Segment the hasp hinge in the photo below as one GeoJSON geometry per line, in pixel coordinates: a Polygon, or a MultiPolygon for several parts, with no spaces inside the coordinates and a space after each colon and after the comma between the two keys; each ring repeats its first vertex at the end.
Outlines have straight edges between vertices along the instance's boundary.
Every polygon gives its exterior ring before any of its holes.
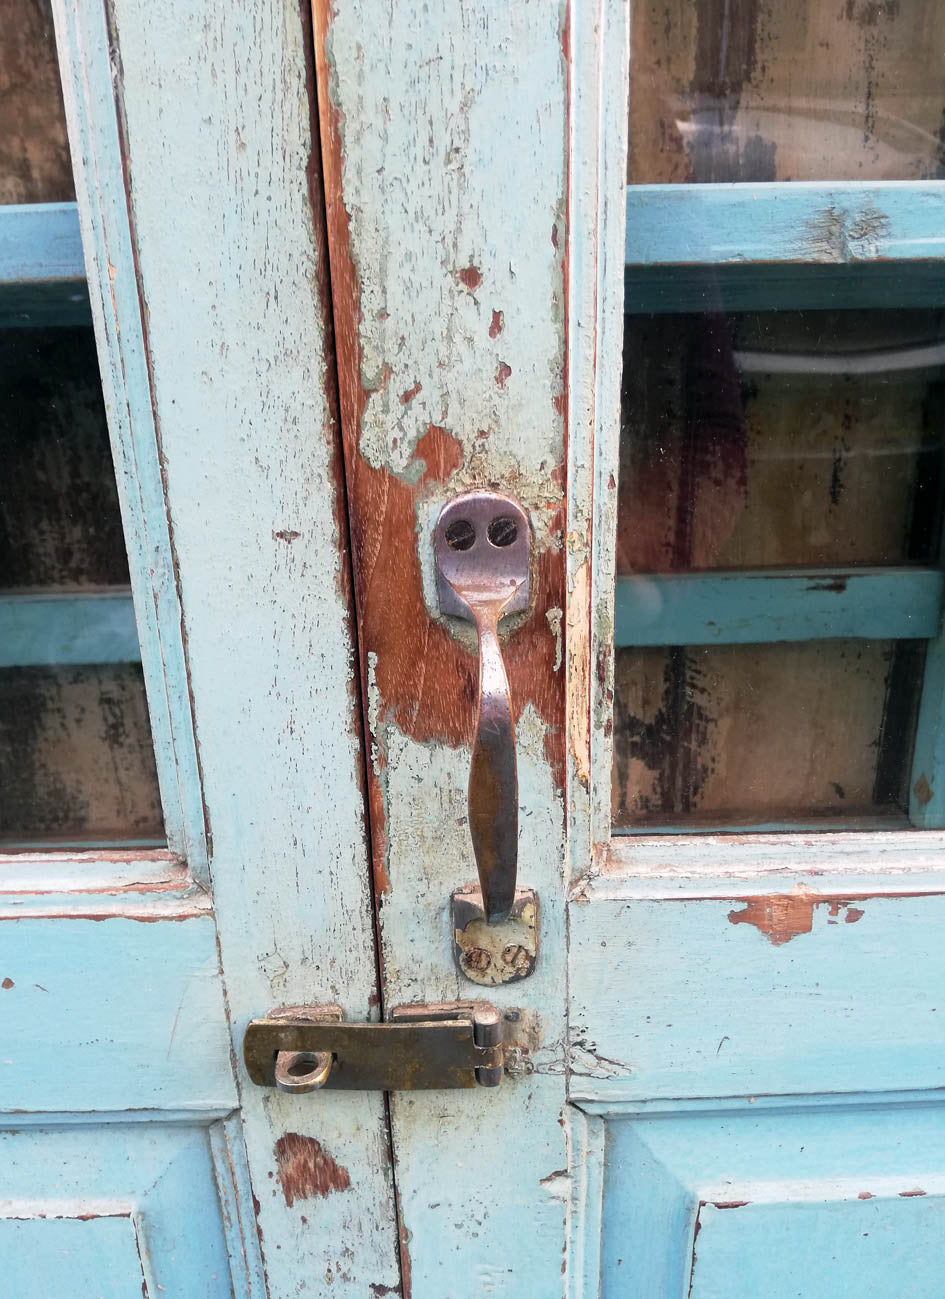
{"type": "Polygon", "coordinates": [[[243,1057],[252,1082],[290,1092],[306,1092],[321,1089],[372,1090],[408,1090],[498,1086],[504,1073],[501,1015],[490,1003],[482,1002],[398,1005],[386,1022],[345,1022],[339,1006],[302,1006],[282,1008],[249,1023],[244,1036],[243,1057]]]}

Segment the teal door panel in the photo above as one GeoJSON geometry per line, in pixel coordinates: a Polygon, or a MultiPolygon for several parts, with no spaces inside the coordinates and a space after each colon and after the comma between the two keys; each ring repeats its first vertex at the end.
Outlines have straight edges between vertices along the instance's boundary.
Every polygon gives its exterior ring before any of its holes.
{"type": "Polygon", "coordinates": [[[335,423],[325,392],[325,279],[310,169],[314,132],[308,20],[299,6],[154,6],[86,0],[12,0],[0,39],[0,82],[17,87],[4,103],[0,150],[0,1039],[0,1294],[5,1299],[276,1299],[288,1295],[393,1293],[401,1280],[384,1098],[339,1095],[321,1104],[251,1087],[239,1062],[244,1023],[282,1003],[343,1001],[350,1015],[366,1018],[378,1002],[366,860],[358,699],[351,685],[352,633],[340,538],[335,423]],[[58,194],[23,191],[56,155],[58,194]]]}
{"type": "Polygon", "coordinates": [[[703,1299],[746,1299],[763,1294],[784,1298],[906,1295],[930,1299],[941,1294],[945,1254],[942,1230],[945,1225],[945,1127],[941,1103],[861,1102],[845,1105],[825,1097],[820,1104],[777,1103],[760,1111],[746,1104],[721,1112],[685,1112],[685,1104],[660,1115],[608,1113],[601,1121],[604,1150],[601,1292],[604,1299],[696,1295],[703,1299]]]}
{"type": "Polygon", "coordinates": [[[94,920],[64,917],[0,921],[0,984],[4,1066],[0,1073],[0,1109],[21,1112],[85,1112],[193,1108],[225,1113],[238,1103],[230,1064],[223,995],[213,918],[207,915],[153,922],[114,915],[94,920]]]}
{"type": "Polygon", "coordinates": [[[228,1169],[218,1163],[209,1125],[117,1122],[94,1127],[79,1122],[57,1127],[27,1127],[0,1134],[0,1240],[4,1293],[24,1299],[35,1294],[60,1299],[81,1296],[127,1299],[165,1294],[228,1298],[246,1277],[231,1275],[228,1240],[220,1210],[217,1181],[231,1177],[228,1169]]]}
{"type": "Polygon", "coordinates": [[[0,1254],[3,1258],[5,1282],[13,1293],[28,1294],[40,1287],[49,1296],[70,1296],[77,1293],[100,1296],[104,1299],[133,1299],[149,1294],[147,1278],[144,1273],[135,1223],[129,1212],[101,1216],[14,1218],[0,1220],[0,1254]]]}

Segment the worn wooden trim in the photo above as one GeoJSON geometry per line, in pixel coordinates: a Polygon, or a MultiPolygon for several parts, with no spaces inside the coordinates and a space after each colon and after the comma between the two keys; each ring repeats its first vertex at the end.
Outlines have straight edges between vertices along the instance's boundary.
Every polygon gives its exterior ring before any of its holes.
{"type": "Polygon", "coordinates": [[[101,919],[118,916],[140,920],[179,919],[208,913],[212,908],[208,892],[192,878],[185,862],[165,850],[146,851],[25,852],[0,854],[0,920],[34,917],[83,917],[101,919]]]}
{"type": "Polygon", "coordinates": [[[174,554],[164,495],[158,437],[145,344],[145,327],[131,224],[105,8],[101,0],[54,0],[54,18],[82,239],[125,537],[168,847],[185,857],[195,878],[208,883],[207,844],[174,554]]]}
{"type": "Polygon", "coordinates": [[[626,188],[627,219],[625,257],[627,266],[713,266],[721,264],[770,263],[851,265],[884,261],[910,262],[945,258],[945,230],[941,219],[945,201],[945,181],[819,182],[789,182],[756,184],[636,185],[626,188]]]}
{"type": "Polygon", "coordinates": [[[0,327],[91,325],[91,318],[76,203],[0,205],[0,327]]]}
{"type": "Polygon", "coordinates": [[[267,1299],[265,1273],[255,1219],[249,1212],[252,1202],[252,1190],[239,1112],[234,1112],[212,1124],[209,1130],[210,1146],[235,1294],[238,1299],[267,1299]]]}
{"type": "Polygon", "coordinates": [[[15,594],[0,596],[0,667],[43,665],[103,664],[140,661],[140,646],[130,590],[66,594],[15,594]]]}
{"type": "Polygon", "coordinates": [[[944,181],[877,183],[788,182],[763,184],[649,185],[627,187],[626,310],[636,312],[682,312],[940,305],[945,291],[945,245],[940,214],[945,196],[944,181]]]}
{"type": "Polygon", "coordinates": [[[606,1120],[611,1118],[693,1114],[732,1115],[785,1109],[801,1111],[830,1110],[853,1107],[875,1108],[879,1099],[884,1106],[941,1106],[943,1102],[941,1088],[883,1091],[852,1091],[839,1094],[834,1092],[747,1096],[737,1095],[704,1098],[686,1097],[677,1099],[657,1097],[651,1099],[625,1098],[609,1095],[603,1099],[582,1098],[574,1105],[583,1113],[606,1120]]]}
{"type": "Polygon", "coordinates": [[[897,639],[926,639],[938,636],[945,604],[945,572],[937,568],[831,569],[823,569],[619,576],[616,585],[615,646],[659,646],[793,642],[824,638],[897,639]]]}
{"type": "Polygon", "coordinates": [[[404,1289],[430,1295],[442,1289],[444,1256],[452,1273],[502,1285],[500,1260],[513,1256],[537,1294],[561,1293],[565,1196],[540,1185],[565,1163],[560,1046],[564,1026],[565,668],[569,630],[565,625],[567,436],[574,430],[567,367],[573,213],[567,153],[578,73],[571,64],[577,22],[592,46],[596,6],[503,5],[477,0],[463,9],[431,5],[411,24],[374,24],[363,5],[315,3],[314,20],[339,384],[369,762],[368,782],[384,1002],[467,995],[451,959],[448,914],[450,891],[476,875],[465,818],[470,742],[475,718],[477,666],[473,636],[438,615],[430,533],[442,503],[465,488],[493,485],[516,495],[534,525],[532,607],[503,642],[517,727],[520,822],[519,882],[541,894],[542,955],[534,974],[523,982],[488,989],[496,1002],[542,1018],[534,1048],[542,1072],[488,1097],[489,1126],[529,1130],[508,1197],[494,1198],[495,1164],[487,1144],[467,1141],[468,1105],[448,1094],[391,1096],[404,1289]],[[521,1240],[513,1204],[528,1212],[539,1245],[521,1240]],[[471,1202],[476,1204],[476,1237],[465,1228],[471,1202]]]}
{"type": "Polygon", "coordinates": [[[85,282],[85,267],[77,207],[74,202],[13,205],[0,205],[0,285],[45,283],[51,281],[66,281],[78,286],[85,282]]]}
{"type": "Polygon", "coordinates": [[[565,1263],[565,1293],[568,1299],[601,1299],[601,1251],[604,1201],[606,1132],[604,1119],[600,1115],[588,1113],[573,1104],[566,1108],[568,1144],[568,1236],[565,1263]]]}
{"type": "MultiPolygon", "coordinates": [[[[278,1005],[338,1001],[352,1020],[377,1016],[378,993],[365,840],[361,744],[337,434],[332,412],[327,267],[320,244],[323,199],[313,118],[314,85],[306,7],[293,0],[264,5],[193,5],[187,0],[111,0],[109,11],[126,159],[126,206],[131,214],[145,332],[147,368],[160,435],[161,462],[181,603],[208,827],[214,905],[226,991],[232,1055],[270,1295],[325,1288],[340,1299],[394,1288],[399,1282],[384,1100],[380,1094],[336,1095],[323,1105],[251,1085],[240,1063],[246,1021],[278,1005]]],[[[245,1222],[252,1223],[253,1203],[242,1205],[245,1222]]]]}
{"type": "Polygon", "coordinates": [[[625,236],[625,179],[629,50],[629,6],[621,0],[604,0],[596,7],[571,4],[572,104],[570,116],[568,358],[569,410],[567,564],[568,596],[568,802],[570,871],[579,875],[610,834],[610,770],[612,761],[613,623],[623,321],[622,265],[625,236]]]}
{"type": "Polygon", "coordinates": [[[613,837],[601,862],[572,887],[571,899],[580,906],[599,899],[616,900],[647,897],[730,896],[733,888],[746,893],[752,880],[768,891],[775,880],[783,880],[788,890],[798,883],[819,893],[858,888],[930,892],[945,892],[945,832],[901,832],[853,831],[844,833],[811,835],[803,832],[749,835],[737,834],[613,837]]]}

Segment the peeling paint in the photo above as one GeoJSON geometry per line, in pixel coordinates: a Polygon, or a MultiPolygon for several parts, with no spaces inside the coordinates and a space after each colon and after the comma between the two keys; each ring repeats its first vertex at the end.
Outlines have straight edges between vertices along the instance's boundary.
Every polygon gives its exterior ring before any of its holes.
{"type": "Polygon", "coordinates": [[[742,900],[745,904],[743,910],[732,910],[727,914],[731,924],[747,923],[757,928],[775,946],[783,945],[800,935],[811,932],[815,907],[828,906],[828,924],[836,924],[841,910],[845,912],[844,919],[847,924],[858,922],[864,914],[862,909],[852,906],[849,900],[822,897],[804,890],[789,894],[776,894],[742,900]]]}
{"type": "Polygon", "coordinates": [[[477,267],[471,265],[462,269],[457,272],[457,277],[464,286],[471,291],[475,290],[482,282],[482,275],[477,267]]]}
{"type": "Polygon", "coordinates": [[[276,1141],[275,1150],[278,1177],[287,1206],[291,1207],[295,1201],[318,1197],[349,1190],[351,1185],[348,1172],[329,1155],[316,1139],[295,1133],[287,1133],[276,1141]]]}

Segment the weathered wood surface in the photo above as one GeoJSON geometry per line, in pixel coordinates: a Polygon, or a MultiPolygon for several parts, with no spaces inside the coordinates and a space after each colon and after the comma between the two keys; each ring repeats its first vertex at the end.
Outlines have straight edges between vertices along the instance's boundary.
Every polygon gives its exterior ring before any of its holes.
{"type": "MultiPolygon", "coordinates": [[[[722,286],[736,282],[726,275],[731,268],[742,270],[741,284],[754,283],[757,300],[744,306],[761,310],[773,306],[773,291],[782,299],[786,291],[785,274],[796,282],[805,270],[844,269],[845,275],[807,280],[827,286],[810,306],[854,306],[859,305],[842,284],[851,282],[864,294],[869,281],[894,292],[872,298],[876,305],[908,305],[902,297],[910,263],[942,256],[945,240],[940,214],[944,185],[941,179],[921,182],[780,182],[760,187],[748,183],[716,184],[701,186],[644,185],[627,187],[626,263],[635,275],[647,269],[668,274],[687,270],[696,295],[709,300],[717,277],[722,286]],[[886,262],[890,277],[875,276],[886,262]]],[[[919,264],[929,286],[941,285],[941,268],[919,264]]],[[[646,310],[635,296],[631,278],[627,304],[629,310],[646,310]]],[[[654,305],[653,310],[673,310],[668,306],[654,305]]],[[[666,278],[661,282],[668,290],[672,282],[666,278]]]]}
{"type": "Polygon", "coordinates": [[[4,0],[0,6],[0,204],[13,204],[69,201],[73,196],[72,172],[64,118],[50,0],[4,0]]]}
{"type": "Polygon", "coordinates": [[[477,665],[473,638],[445,624],[436,607],[430,534],[440,507],[450,496],[472,486],[499,486],[519,498],[534,524],[531,610],[504,643],[517,726],[521,817],[519,883],[539,889],[542,905],[542,955],[529,981],[489,992],[501,1006],[521,1008],[520,1025],[540,1014],[531,1035],[535,1073],[492,1092],[394,1095],[391,1102],[405,1287],[416,1296],[518,1293],[524,1280],[535,1294],[560,1292],[565,1205],[546,1178],[565,1165],[560,1045],[563,1028],[564,672],[566,409],[568,38],[566,8],[557,4],[429,9],[408,21],[395,5],[383,17],[350,3],[313,6],[336,339],[368,747],[371,827],[385,1002],[468,997],[470,989],[453,967],[448,921],[449,893],[476,876],[465,813],[470,743],[475,716],[477,665]],[[511,1163],[497,1156],[496,1135],[527,1132],[511,1163]]]}
{"type": "MultiPolygon", "coordinates": [[[[729,880],[728,891],[700,897],[697,880],[678,890],[670,880],[637,882],[633,874],[606,875],[582,885],[571,907],[571,1097],[600,1100],[929,1089],[943,1086],[945,1036],[936,994],[945,976],[940,938],[945,909],[941,877],[909,882],[874,870],[858,879],[804,871],[804,847],[795,844],[795,873],[769,881],[757,876],[729,880]]],[[[712,844],[703,840],[703,855],[713,853],[712,844]]]]}
{"type": "Polygon", "coordinates": [[[0,1011],[3,1021],[3,1068],[0,1074],[0,1111],[28,1114],[85,1114],[91,1117],[128,1110],[202,1110],[224,1114],[236,1105],[236,1090],[230,1066],[223,995],[212,917],[198,915],[174,921],[146,923],[128,918],[33,917],[0,922],[0,1011]]]}
{"type": "Polygon", "coordinates": [[[28,594],[0,595],[0,667],[90,664],[133,663],[141,659],[130,589],[117,588],[106,592],[94,591],[70,595],[60,594],[48,595],[28,594]]]}
{"type": "MultiPolygon", "coordinates": [[[[145,370],[156,411],[189,673],[170,684],[191,686],[213,892],[235,1055],[247,1020],[277,1005],[338,1001],[354,1020],[377,1015],[377,990],[365,836],[361,746],[339,484],[340,466],[325,340],[325,263],[318,243],[321,220],[310,47],[299,6],[196,9],[185,1],[160,7],[120,0],[111,11],[122,71],[120,86],[129,197],[141,297],[145,370]],[[177,197],[175,219],[168,222],[169,185],[177,197]]],[[[303,1288],[353,1296],[393,1291],[400,1283],[384,1106],[380,1095],[288,1096],[251,1087],[240,1067],[242,1115],[270,1294],[291,1295],[303,1288]]],[[[125,253],[119,211],[105,206],[100,273],[109,265],[112,240],[125,253]]],[[[145,528],[156,527],[155,504],[145,498],[145,528]]],[[[160,607],[161,627],[167,632],[173,611],[160,607]]],[[[123,318],[116,349],[128,346],[123,318]]]]}
{"type": "Polygon", "coordinates": [[[754,644],[848,638],[874,640],[935,638],[941,625],[945,592],[945,573],[938,567],[779,569],[620,576],[616,584],[615,617],[615,646],[650,646],[720,644],[754,644]]]}
{"type": "Polygon", "coordinates": [[[221,1221],[217,1197],[232,1210],[237,1174],[231,1163],[230,1123],[208,1124],[193,1115],[158,1130],[145,1121],[104,1124],[92,1143],[85,1125],[48,1126],[18,1123],[16,1130],[0,1134],[0,1156],[4,1171],[3,1198],[0,1202],[0,1247],[4,1262],[4,1283],[10,1296],[94,1295],[98,1299],[126,1299],[130,1296],[200,1295],[202,1299],[248,1299],[250,1292],[246,1271],[236,1262],[240,1222],[236,1215],[221,1221]]]}

